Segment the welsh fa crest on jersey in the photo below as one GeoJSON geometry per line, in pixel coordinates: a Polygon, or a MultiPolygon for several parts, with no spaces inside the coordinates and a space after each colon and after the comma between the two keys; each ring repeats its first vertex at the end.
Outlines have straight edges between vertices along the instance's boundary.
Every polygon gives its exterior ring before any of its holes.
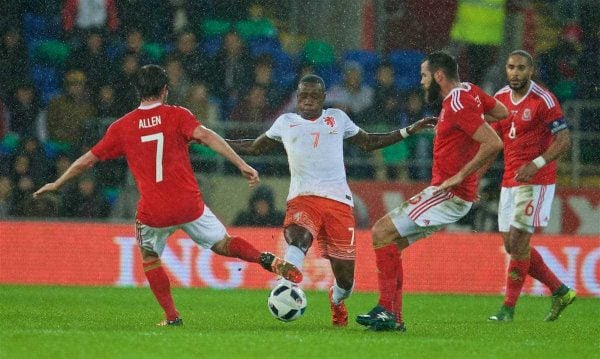
{"type": "Polygon", "coordinates": [[[531,110],[528,108],[523,111],[522,120],[525,121],[530,121],[531,119],[531,110]]]}
{"type": "Polygon", "coordinates": [[[324,122],[327,126],[332,127],[336,126],[335,125],[335,120],[332,116],[328,116],[324,118],[324,122]]]}

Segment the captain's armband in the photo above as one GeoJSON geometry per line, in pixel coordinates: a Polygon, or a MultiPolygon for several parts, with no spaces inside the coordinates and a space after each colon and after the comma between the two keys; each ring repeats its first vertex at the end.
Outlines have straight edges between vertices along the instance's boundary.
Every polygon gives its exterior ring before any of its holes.
{"type": "Polygon", "coordinates": [[[568,129],[568,125],[563,117],[556,119],[553,121],[548,125],[551,133],[553,135],[563,130],[568,129]]]}

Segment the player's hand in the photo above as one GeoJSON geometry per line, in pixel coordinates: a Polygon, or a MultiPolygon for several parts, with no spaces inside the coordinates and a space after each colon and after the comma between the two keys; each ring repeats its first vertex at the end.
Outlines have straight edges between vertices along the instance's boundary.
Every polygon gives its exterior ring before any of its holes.
{"type": "Polygon", "coordinates": [[[528,163],[524,165],[520,168],[517,171],[515,177],[515,181],[520,182],[529,182],[532,178],[538,171],[539,170],[536,165],[532,162],[528,162],[528,163]]]}
{"type": "Polygon", "coordinates": [[[251,187],[255,187],[260,181],[259,175],[257,171],[252,167],[247,164],[245,164],[239,168],[241,172],[242,175],[248,180],[250,188],[251,187]]]}
{"type": "Polygon", "coordinates": [[[33,198],[36,199],[38,198],[44,194],[50,192],[54,192],[58,190],[58,189],[57,185],[53,182],[54,183],[48,183],[43,186],[35,192],[33,194],[33,198]]]}
{"type": "Polygon", "coordinates": [[[451,189],[462,182],[464,179],[463,175],[457,174],[446,180],[434,190],[433,194],[436,195],[444,193],[446,193],[451,189]]]}
{"type": "Polygon", "coordinates": [[[430,129],[434,128],[437,124],[438,120],[438,117],[425,117],[416,122],[410,126],[409,127],[407,131],[411,134],[413,134],[421,131],[425,129],[430,129]]]}

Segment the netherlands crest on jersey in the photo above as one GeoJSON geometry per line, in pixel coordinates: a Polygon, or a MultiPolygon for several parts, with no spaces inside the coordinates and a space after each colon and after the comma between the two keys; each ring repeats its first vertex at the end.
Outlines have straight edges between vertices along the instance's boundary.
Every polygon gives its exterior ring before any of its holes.
{"type": "Polygon", "coordinates": [[[324,118],[324,123],[330,127],[334,127],[335,125],[335,120],[332,116],[328,116],[324,118]]]}
{"type": "Polygon", "coordinates": [[[531,110],[528,108],[523,111],[522,120],[525,121],[530,121],[531,119],[531,110]]]}

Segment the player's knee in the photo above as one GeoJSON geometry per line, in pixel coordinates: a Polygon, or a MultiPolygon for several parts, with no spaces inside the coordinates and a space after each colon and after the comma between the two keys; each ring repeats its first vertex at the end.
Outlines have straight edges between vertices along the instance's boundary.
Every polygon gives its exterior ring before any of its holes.
{"type": "Polygon", "coordinates": [[[382,232],[378,221],[372,226],[371,230],[371,234],[372,242],[373,246],[377,246],[382,239],[382,232]]]}
{"type": "Polygon", "coordinates": [[[312,237],[310,238],[300,237],[302,238],[295,238],[289,242],[289,245],[292,245],[297,247],[305,254],[307,253],[312,244],[312,237]]]}
{"type": "Polygon", "coordinates": [[[284,236],[288,244],[298,247],[302,252],[306,254],[308,250],[311,246],[313,241],[313,236],[309,231],[304,228],[293,224],[286,227],[284,231],[284,236]]]}
{"type": "Polygon", "coordinates": [[[518,243],[520,244],[513,247],[511,247],[511,254],[510,252],[511,257],[515,258],[519,258],[519,259],[528,257],[529,255],[529,248],[528,244],[518,243]]]}
{"type": "Polygon", "coordinates": [[[507,232],[502,232],[502,236],[504,248],[506,252],[506,253],[510,254],[511,253],[510,240],[509,236],[507,232]]]}
{"type": "Polygon", "coordinates": [[[146,249],[147,248],[140,247],[140,251],[143,263],[144,262],[148,262],[153,261],[159,259],[159,255],[153,251],[146,249]]]}
{"type": "Polygon", "coordinates": [[[377,221],[371,229],[372,239],[372,243],[374,247],[378,247],[392,242],[389,237],[389,232],[385,225],[381,221],[377,221]]]}
{"type": "Polygon", "coordinates": [[[229,237],[225,237],[225,238],[219,241],[218,241],[211,246],[211,249],[214,253],[225,256],[228,256],[229,252],[228,247],[229,247],[229,243],[231,239],[229,237]]]}
{"type": "Polygon", "coordinates": [[[529,252],[529,246],[528,242],[523,240],[519,237],[511,237],[508,243],[508,247],[507,251],[511,256],[516,258],[520,258],[528,256],[529,252]]]}
{"type": "Polygon", "coordinates": [[[505,245],[510,251],[510,252],[507,250],[508,254],[509,253],[517,249],[518,245],[519,242],[518,237],[511,237],[507,242],[505,245]]]}

